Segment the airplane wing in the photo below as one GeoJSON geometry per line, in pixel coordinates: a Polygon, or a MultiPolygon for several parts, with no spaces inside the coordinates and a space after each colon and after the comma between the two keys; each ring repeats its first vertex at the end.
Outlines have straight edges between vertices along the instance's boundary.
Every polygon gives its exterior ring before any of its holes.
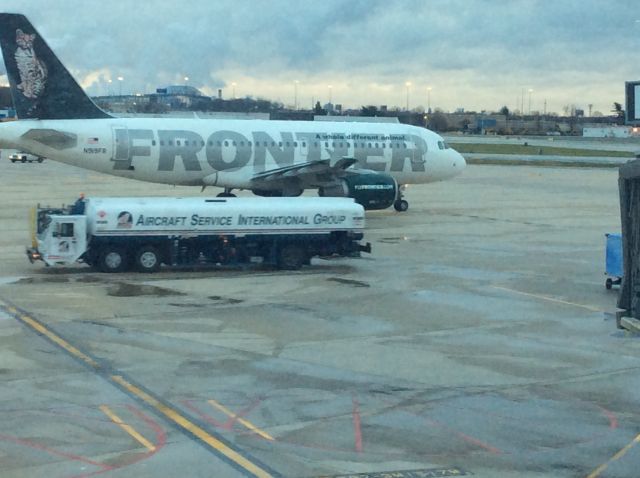
{"type": "Polygon", "coordinates": [[[325,182],[349,173],[344,171],[358,161],[354,158],[343,157],[331,165],[330,160],[328,159],[307,162],[268,170],[254,175],[251,180],[253,182],[265,182],[285,180],[295,178],[306,183],[310,179],[317,179],[320,175],[325,182]]]}

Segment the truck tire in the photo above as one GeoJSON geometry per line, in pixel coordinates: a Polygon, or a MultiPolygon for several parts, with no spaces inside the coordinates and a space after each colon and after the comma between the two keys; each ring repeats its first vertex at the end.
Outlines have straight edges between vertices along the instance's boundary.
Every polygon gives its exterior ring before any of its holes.
{"type": "Polygon", "coordinates": [[[99,267],[103,272],[112,273],[121,272],[127,269],[127,257],[124,251],[120,248],[112,246],[105,247],[100,255],[99,262],[99,267]]]}
{"type": "Polygon", "coordinates": [[[135,258],[135,268],[140,272],[144,272],[151,273],[159,270],[161,263],[161,258],[157,249],[152,246],[142,246],[137,252],[135,258]]]}
{"type": "Polygon", "coordinates": [[[301,268],[306,259],[305,251],[302,246],[295,244],[286,244],[279,249],[278,256],[278,268],[286,270],[296,270],[301,268]]]}
{"type": "Polygon", "coordinates": [[[42,163],[43,162],[43,158],[41,157],[40,156],[37,160],[38,163],[42,163]]]}
{"type": "Polygon", "coordinates": [[[23,163],[26,163],[27,161],[27,157],[25,156],[24,155],[21,159],[22,164],[23,163]]]}

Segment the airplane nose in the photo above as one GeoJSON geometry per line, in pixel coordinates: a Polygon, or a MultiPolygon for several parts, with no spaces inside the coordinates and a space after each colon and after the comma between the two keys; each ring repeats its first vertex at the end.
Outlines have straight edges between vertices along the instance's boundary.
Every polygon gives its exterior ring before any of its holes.
{"type": "Polygon", "coordinates": [[[455,155],[453,161],[453,166],[456,172],[456,174],[460,174],[466,167],[466,162],[464,158],[461,154],[456,151],[455,150],[455,155]]]}
{"type": "Polygon", "coordinates": [[[466,167],[466,162],[463,156],[459,153],[458,152],[458,157],[456,160],[456,168],[457,168],[461,171],[463,171],[466,167]]]}

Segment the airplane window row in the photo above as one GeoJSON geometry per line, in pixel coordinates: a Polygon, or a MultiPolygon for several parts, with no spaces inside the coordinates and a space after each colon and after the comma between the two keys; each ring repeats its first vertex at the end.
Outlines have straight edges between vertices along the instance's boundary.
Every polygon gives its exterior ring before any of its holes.
{"type": "MultiPolygon", "coordinates": [[[[187,140],[175,140],[175,146],[197,146],[201,147],[205,146],[205,141],[187,140]]],[[[238,142],[225,140],[226,141],[216,141],[216,146],[219,147],[225,146],[244,147],[246,142],[242,141],[238,142]]],[[[281,147],[289,148],[291,147],[298,148],[298,142],[277,142],[271,141],[271,147],[281,147]]],[[[378,148],[386,149],[387,143],[360,143],[360,148],[378,148]]],[[[331,147],[336,148],[343,148],[358,147],[358,143],[341,143],[332,142],[331,147]]],[[[389,149],[407,149],[406,143],[389,143],[389,149]]],[[[439,149],[447,149],[451,146],[439,140],[438,145],[439,149]]],[[[265,140],[262,144],[258,141],[254,143],[256,147],[268,147],[269,143],[265,140]]],[[[174,146],[173,140],[166,140],[166,146],[174,146]]],[[[208,147],[214,147],[214,141],[208,141],[208,147]]],[[[320,147],[318,142],[314,142],[312,147],[317,148],[320,147]]],[[[159,140],[160,146],[165,146],[165,140],[159,140]]],[[[253,142],[247,140],[246,146],[251,147],[253,142]]],[[[326,148],[330,147],[330,142],[325,142],[324,145],[326,148]]],[[[303,148],[307,147],[306,142],[300,142],[303,148]]],[[[156,140],[151,141],[152,146],[156,146],[156,140]]]]}

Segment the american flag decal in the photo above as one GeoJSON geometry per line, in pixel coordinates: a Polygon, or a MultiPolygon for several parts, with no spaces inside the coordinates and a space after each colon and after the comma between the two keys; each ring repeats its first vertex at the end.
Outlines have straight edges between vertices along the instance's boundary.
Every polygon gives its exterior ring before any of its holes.
{"type": "Polygon", "coordinates": [[[87,140],[87,144],[95,144],[99,143],[99,138],[95,137],[91,138],[88,138],[87,140]]]}

